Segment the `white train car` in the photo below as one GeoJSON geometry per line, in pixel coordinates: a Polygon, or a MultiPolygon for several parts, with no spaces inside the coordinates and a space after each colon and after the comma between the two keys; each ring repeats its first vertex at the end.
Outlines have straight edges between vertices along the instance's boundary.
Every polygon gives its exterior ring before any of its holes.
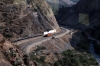
{"type": "Polygon", "coordinates": [[[57,31],[55,30],[50,30],[49,33],[55,33],[57,31]]]}
{"type": "Polygon", "coordinates": [[[47,32],[44,32],[44,35],[46,35],[50,32],[45,31],[47,32]]]}
{"type": "Polygon", "coordinates": [[[44,35],[46,35],[50,33],[51,34],[55,33],[57,31],[55,30],[50,30],[45,32],[44,31],[44,35]]]}

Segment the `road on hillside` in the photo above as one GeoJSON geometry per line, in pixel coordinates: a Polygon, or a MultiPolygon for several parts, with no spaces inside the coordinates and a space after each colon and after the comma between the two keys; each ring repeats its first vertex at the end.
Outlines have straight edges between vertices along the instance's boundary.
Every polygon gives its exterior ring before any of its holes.
{"type": "Polygon", "coordinates": [[[71,31],[61,27],[61,31],[58,33],[51,35],[53,36],[47,37],[42,37],[42,36],[35,38],[28,39],[16,42],[16,43],[23,52],[24,53],[28,54],[28,52],[29,54],[31,50],[30,49],[38,45],[40,45],[40,44],[49,40],[53,38],[51,37],[58,38],[64,36],[64,35],[69,33],[71,31]]]}

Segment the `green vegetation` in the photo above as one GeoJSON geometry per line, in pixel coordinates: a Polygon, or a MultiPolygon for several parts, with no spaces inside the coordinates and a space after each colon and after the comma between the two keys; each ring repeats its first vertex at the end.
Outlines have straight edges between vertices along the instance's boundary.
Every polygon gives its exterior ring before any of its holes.
{"type": "Polygon", "coordinates": [[[59,4],[55,4],[49,3],[51,6],[54,13],[54,15],[58,15],[59,8],[59,4]]]}
{"type": "Polygon", "coordinates": [[[30,56],[30,60],[35,61],[37,61],[39,63],[44,63],[45,57],[46,56],[40,56],[40,58],[39,58],[35,55],[31,54],[30,56]]]}
{"type": "Polygon", "coordinates": [[[34,51],[36,52],[30,53],[30,60],[34,62],[35,61],[38,63],[44,65],[42,66],[46,66],[45,63],[45,61],[46,57],[44,56],[35,55],[35,53],[39,52],[38,51],[46,49],[46,47],[42,46],[37,46],[37,49],[34,51]]]}
{"type": "MultiPolygon", "coordinates": [[[[89,54],[84,52],[79,52],[76,50],[66,50],[68,51],[64,51],[61,53],[61,57],[59,58],[58,56],[58,61],[54,62],[53,66],[89,66],[94,65],[92,66],[96,65],[97,66],[98,64],[94,58],[89,54]]],[[[30,55],[30,59],[34,62],[35,61],[43,66],[46,66],[46,64],[50,64],[45,62],[46,57],[44,56],[38,56],[33,54],[35,53],[31,53],[30,55]]]]}
{"type": "Polygon", "coordinates": [[[45,56],[41,56],[40,58],[41,62],[44,62],[45,60],[45,56]]]}
{"type": "Polygon", "coordinates": [[[91,66],[92,65],[92,66],[97,66],[98,64],[95,59],[93,58],[94,57],[89,54],[89,53],[86,53],[86,52],[89,52],[90,42],[88,39],[86,39],[79,42],[77,45],[77,50],[68,50],[61,53],[62,57],[58,59],[59,60],[54,63],[54,66],[91,66]],[[82,52],[77,52],[82,50],[82,52]],[[79,50],[77,51],[77,50],[79,50]],[[85,52],[85,51],[87,51],[85,52]]]}
{"type": "Polygon", "coordinates": [[[38,63],[39,61],[40,60],[36,57],[38,56],[36,56],[32,54],[31,53],[30,58],[33,62],[35,59],[38,63]]]}
{"type": "Polygon", "coordinates": [[[94,58],[90,55],[89,54],[79,53],[78,51],[72,50],[68,50],[63,52],[62,53],[63,58],[61,58],[56,62],[55,62],[54,66],[60,66],[58,65],[65,66],[85,66],[98,65],[98,64],[94,58]]]}
{"type": "Polygon", "coordinates": [[[13,36],[13,34],[12,33],[8,33],[3,35],[5,36],[3,37],[12,38],[13,36]]]}
{"type": "Polygon", "coordinates": [[[54,14],[54,15],[58,15],[58,10],[56,9],[53,10],[54,14]]]}
{"type": "Polygon", "coordinates": [[[60,63],[59,62],[55,62],[54,65],[55,66],[60,66],[60,63]]]}

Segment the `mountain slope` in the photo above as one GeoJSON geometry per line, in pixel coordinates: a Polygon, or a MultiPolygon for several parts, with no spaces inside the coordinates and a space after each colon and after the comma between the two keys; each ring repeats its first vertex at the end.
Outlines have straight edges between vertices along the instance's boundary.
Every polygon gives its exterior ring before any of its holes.
{"type": "Polygon", "coordinates": [[[60,8],[66,7],[70,7],[76,4],[79,0],[46,0],[50,5],[52,8],[55,15],[57,15],[59,10],[60,10],[60,8]]]}
{"type": "Polygon", "coordinates": [[[0,33],[4,35],[6,37],[16,38],[29,37],[39,34],[43,34],[43,32],[51,29],[56,29],[58,32],[59,28],[59,27],[57,23],[51,8],[46,2],[47,1],[41,0],[43,1],[39,0],[26,0],[28,1],[24,0],[0,0],[0,9],[1,7],[0,12],[0,33]]]}
{"type": "Polygon", "coordinates": [[[73,5],[77,3],[79,0],[45,0],[49,3],[53,4],[57,4],[61,7],[59,8],[64,7],[68,7],[73,5]]]}
{"type": "Polygon", "coordinates": [[[80,0],[77,4],[72,6],[73,7],[64,7],[60,9],[58,15],[57,14],[57,19],[60,25],[61,24],[66,25],[72,28],[76,29],[81,28],[81,29],[88,28],[93,28],[93,26],[97,26],[100,25],[100,21],[99,23],[100,19],[99,20],[100,16],[100,6],[99,8],[100,4],[99,6],[100,1],[98,0],[93,1],[95,0],[87,0],[89,1],[85,0],[80,0]],[[80,24],[79,22],[79,18],[82,18],[78,15],[81,14],[87,14],[89,17],[88,21],[89,19],[89,26],[83,25],[85,24],[80,24]]]}

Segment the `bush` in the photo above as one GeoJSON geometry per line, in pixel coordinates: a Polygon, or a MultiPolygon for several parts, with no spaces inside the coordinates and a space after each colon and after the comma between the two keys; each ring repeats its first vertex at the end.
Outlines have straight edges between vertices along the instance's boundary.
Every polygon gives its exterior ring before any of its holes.
{"type": "Polygon", "coordinates": [[[58,59],[58,62],[61,64],[63,64],[63,62],[64,64],[63,59],[58,59]]]}
{"type": "Polygon", "coordinates": [[[43,63],[45,60],[45,56],[41,56],[40,59],[43,63]]]}
{"type": "Polygon", "coordinates": [[[38,61],[40,59],[36,58],[38,57],[36,56],[32,54],[31,53],[30,58],[33,62],[34,60],[38,61]]]}
{"type": "Polygon", "coordinates": [[[5,36],[3,37],[12,38],[13,36],[13,34],[12,33],[8,33],[3,35],[5,36]]]}
{"type": "Polygon", "coordinates": [[[36,56],[32,54],[31,53],[30,58],[33,62],[34,60],[38,62],[39,63],[41,63],[45,61],[45,56],[41,56],[40,59],[36,56]]]}
{"type": "Polygon", "coordinates": [[[83,54],[75,51],[73,50],[70,50],[62,52],[63,58],[58,60],[57,64],[55,61],[55,66],[57,66],[58,62],[60,63],[58,64],[62,64],[60,65],[63,66],[63,65],[66,66],[80,66],[78,65],[87,66],[94,65],[98,65],[98,64],[94,58],[87,54],[83,54]]]}
{"type": "Polygon", "coordinates": [[[62,55],[66,57],[73,57],[73,52],[71,50],[67,50],[67,51],[62,52],[62,55]]]}
{"type": "Polygon", "coordinates": [[[60,66],[60,63],[59,62],[55,62],[54,65],[55,66],[60,66]]]}

